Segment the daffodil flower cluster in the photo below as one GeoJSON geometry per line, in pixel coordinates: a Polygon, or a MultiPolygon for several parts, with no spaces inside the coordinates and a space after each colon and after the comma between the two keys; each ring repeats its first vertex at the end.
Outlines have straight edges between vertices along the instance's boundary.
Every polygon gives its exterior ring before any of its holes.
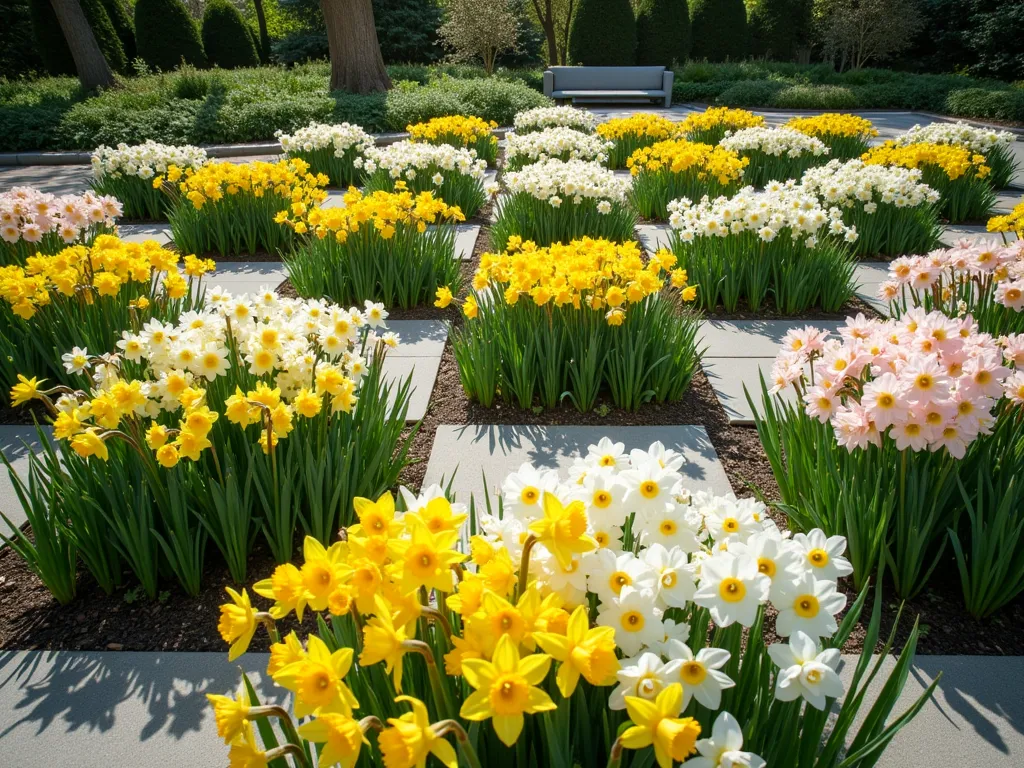
{"type": "Polygon", "coordinates": [[[565,200],[577,205],[586,198],[597,202],[601,213],[610,212],[612,205],[625,203],[630,190],[630,181],[621,178],[598,163],[581,160],[568,160],[550,159],[531,164],[520,170],[507,173],[502,180],[510,195],[525,194],[545,202],[557,209],[565,200]]]}
{"type": "Polygon", "coordinates": [[[600,163],[606,162],[613,143],[595,135],[584,133],[567,127],[552,127],[524,134],[510,133],[506,136],[507,145],[505,157],[507,170],[515,170],[535,162],[556,159],[564,161],[575,159],[600,163]]]}
{"type": "Polygon", "coordinates": [[[115,148],[102,145],[93,152],[91,159],[93,174],[92,188],[99,194],[114,196],[123,203],[124,216],[129,219],[164,219],[168,198],[151,184],[153,179],[164,174],[173,166],[180,169],[198,169],[208,161],[205,150],[191,145],[177,146],[148,141],[143,144],[132,146],[122,143],[115,148]]]}
{"type": "Polygon", "coordinates": [[[567,127],[586,133],[593,133],[599,122],[597,115],[587,110],[577,108],[570,106],[557,106],[555,107],[539,107],[517,113],[513,122],[514,131],[521,134],[553,127],[567,127]]]}
{"type": "Polygon", "coordinates": [[[322,173],[311,173],[309,164],[299,157],[270,163],[261,161],[247,163],[211,162],[197,170],[182,170],[176,166],[169,167],[166,175],[154,179],[154,188],[164,187],[175,199],[168,215],[175,244],[183,250],[199,253],[215,251],[223,255],[254,253],[260,250],[275,253],[290,240],[291,229],[279,225],[287,221],[298,221],[313,207],[325,199],[328,177],[322,173]]]}
{"type": "Polygon", "coordinates": [[[867,151],[861,158],[867,165],[886,165],[918,169],[922,171],[924,182],[938,191],[941,197],[941,213],[953,223],[987,217],[994,204],[995,196],[991,178],[992,169],[985,156],[958,145],[931,143],[916,143],[901,145],[892,140],[867,151]]]}
{"type": "Polygon", "coordinates": [[[315,174],[323,173],[327,175],[332,186],[344,187],[356,183],[360,174],[354,162],[375,145],[373,137],[357,125],[346,122],[339,124],[327,124],[312,122],[291,134],[278,131],[274,134],[280,142],[284,153],[289,157],[299,158],[309,163],[311,172],[315,174]]]}
{"type": "Polygon", "coordinates": [[[828,146],[832,157],[842,159],[851,159],[859,156],[867,150],[871,139],[878,136],[878,132],[868,119],[851,114],[826,113],[818,115],[792,118],[784,126],[821,139],[828,146]]]}
{"type": "Polygon", "coordinates": [[[461,211],[427,190],[415,195],[398,181],[395,192],[377,191],[365,195],[353,187],[344,195],[342,206],[312,209],[296,226],[310,233],[286,259],[290,281],[302,297],[326,297],[337,302],[381,301],[386,305],[407,307],[428,302],[440,287],[458,292],[461,280],[460,261],[455,253],[454,224],[466,220],[461,211]]]}
{"type": "Polygon", "coordinates": [[[819,198],[823,204],[842,208],[844,222],[857,230],[859,236],[855,246],[856,253],[865,255],[918,253],[928,251],[937,243],[939,235],[938,208],[940,197],[938,191],[923,183],[920,170],[895,166],[865,165],[859,158],[843,162],[835,159],[824,166],[807,169],[799,182],[803,189],[819,198]]]}
{"type": "Polygon", "coordinates": [[[391,191],[399,181],[414,192],[431,191],[449,204],[458,206],[467,217],[473,217],[486,201],[487,195],[496,191],[483,185],[488,162],[477,156],[475,150],[452,146],[448,144],[436,144],[408,141],[401,141],[388,146],[369,150],[365,157],[356,160],[356,165],[366,173],[366,190],[370,192],[381,190],[391,191]]]}
{"type": "Polygon", "coordinates": [[[957,459],[963,458],[972,443],[993,429],[997,405],[1004,396],[1019,404],[1024,375],[1010,369],[1022,355],[1020,338],[1008,338],[1002,346],[991,335],[980,332],[972,317],[957,318],[912,307],[895,320],[849,318],[836,339],[811,326],[789,332],[771,373],[773,394],[794,385],[808,417],[831,425],[838,445],[852,451],[891,440],[899,451],[946,451],[957,459]],[[804,373],[809,364],[810,377],[804,373]]]}
{"type": "Polygon", "coordinates": [[[649,113],[637,113],[624,118],[614,118],[598,125],[597,134],[604,139],[611,140],[614,144],[609,154],[609,167],[615,169],[624,167],[628,158],[639,148],[663,141],[675,138],[679,131],[679,124],[661,116],[649,113]]]}
{"type": "MultiPolygon", "coordinates": [[[[210,695],[219,730],[233,756],[257,750],[247,724],[264,717],[279,718],[291,744],[326,743],[330,759],[351,766],[362,754],[373,765],[413,765],[431,754],[455,764],[454,750],[441,736],[454,734],[467,765],[494,764],[504,748],[522,743],[542,760],[555,747],[543,729],[527,728],[526,716],[566,717],[577,700],[606,726],[594,730],[599,763],[623,750],[653,748],[655,761],[664,768],[693,756],[692,768],[718,768],[727,755],[734,765],[765,766],[765,760],[743,748],[742,729],[724,706],[738,684],[734,656],[753,652],[740,644],[744,626],[757,633],[770,604],[777,612],[776,633],[787,640],[759,650],[772,675],[761,683],[768,701],[800,702],[823,713],[845,690],[837,674],[839,650],[829,646],[847,601],[835,582],[851,572],[843,537],[826,537],[819,529],[790,537],[779,530],[758,501],[689,491],[683,474],[684,456],[658,443],[628,453],[624,445],[604,437],[573,464],[565,481],[557,471],[524,464],[501,482],[502,515],[480,513],[448,500],[438,485],[417,495],[402,487],[400,507],[390,494],[354,500],[359,520],[328,548],[307,538],[302,565],[283,564],[253,589],[272,604],[258,611],[246,591],[230,591],[217,626],[234,660],[245,651],[261,623],[272,637],[267,675],[293,696],[295,718],[310,717],[295,733],[289,713],[253,700],[246,685],[236,697],[210,695]],[[294,631],[282,638],[276,625],[294,613],[300,620],[309,611],[328,616],[304,643],[294,631]],[[699,706],[717,713],[708,739],[691,713],[699,706]],[[471,723],[487,723],[475,739],[463,738],[471,723]],[[371,728],[380,731],[375,746],[361,738],[371,728]],[[463,529],[471,516],[475,533],[466,544],[463,529]],[[707,643],[709,621],[716,625],[715,642],[707,643]]],[[[569,739],[571,755],[586,747],[569,739]]]]}
{"type": "Polygon", "coordinates": [[[939,249],[920,256],[899,257],[889,264],[889,278],[879,289],[879,297],[890,303],[898,313],[912,307],[922,307],[928,310],[937,310],[952,316],[970,315],[978,324],[980,330],[997,335],[1013,332],[1024,332],[1024,246],[1019,240],[1006,247],[994,242],[971,242],[966,240],[949,249],[939,249]]]}
{"type": "Polygon", "coordinates": [[[470,148],[490,165],[494,165],[497,157],[498,139],[492,132],[497,126],[496,121],[486,121],[476,116],[453,115],[429,119],[425,122],[411,124],[406,127],[412,140],[434,144],[447,144],[452,146],[470,148]]]}
{"type": "Polygon", "coordinates": [[[960,146],[976,154],[984,155],[987,163],[992,169],[993,185],[998,188],[1008,186],[1016,169],[1016,162],[1011,151],[1017,136],[1010,132],[978,127],[959,121],[954,124],[937,122],[924,126],[917,125],[894,139],[895,143],[902,146],[921,143],[960,146]]]}
{"type": "Polygon", "coordinates": [[[1012,232],[1016,235],[1018,239],[1024,239],[1024,200],[1016,205],[1009,214],[995,216],[989,219],[987,223],[987,231],[995,233],[1003,233],[1012,232]]]}
{"type": "Polygon", "coordinates": [[[808,167],[825,162],[831,150],[819,139],[790,128],[755,127],[743,129],[729,134],[718,143],[721,148],[735,152],[750,161],[744,177],[747,183],[757,186],[762,186],[771,180],[783,181],[793,178],[799,178],[808,167]]]}
{"type": "Polygon", "coordinates": [[[59,296],[89,305],[117,295],[123,290],[131,295],[132,306],[141,311],[148,309],[157,292],[170,299],[180,299],[188,295],[190,288],[189,280],[200,277],[214,267],[214,262],[185,256],[185,275],[178,269],[179,255],[160,246],[157,242],[128,243],[112,235],[98,235],[90,248],[82,245],[68,247],[53,255],[29,256],[24,267],[12,266],[0,268],[0,296],[23,320],[30,320],[59,296]]]}
{"type": "Polygon", "coordinates": [[[853,294],[853,261],[848,250],[858,237],[857,230],[844,222],[842,209],[837,206],[824,207],[818,197],[791,180],[783,184],[771,181],[763,192],[748,186],[732,197],[704,198],[696,203],[683,197],[668,204],[672,248],[693,282],[701,286],[700,302],[710,310],[720,303],[729,311],[736,311],[742,299],[755,311],[771,296],[782,312],[800,312],[814,306],[837,312],[853,294]]]}
{"type": "Polygon", "coordinates": [[[115,198],[86,192],[82,195],[70,195],[58,196],[27,187],[15,187],[5,192],[0,192],[0,265],[23,264],[29,256],[38,253],[53,253],[69,245],[81,242],[87,245],[99,234],[112,232],[117,219],[122,213],[121,203],[115,198]]]}
{"type": "Polygon", "coordinates": [[[763,117],[752,113],[747,110],[723,107],[711,107],[702,112],[696,112],[689,114],[681,124],[679,130],[680,134],[686,136],[691,141],[712,144],[717,144],[728,133],[747,128],[761,127],[766,124],[763,117]]]}
{"type": "Polygon", "coordinates": [[[696,198],[704,193],[713,196],[735,192],[744,176],[750,160],[724,147],[678,139],[658,142],[638,149],[625,161],[633,177],[633,200],[642,216],[649,218],[667,218],[667,204],[674,199],[684,197],[696,198]]]}

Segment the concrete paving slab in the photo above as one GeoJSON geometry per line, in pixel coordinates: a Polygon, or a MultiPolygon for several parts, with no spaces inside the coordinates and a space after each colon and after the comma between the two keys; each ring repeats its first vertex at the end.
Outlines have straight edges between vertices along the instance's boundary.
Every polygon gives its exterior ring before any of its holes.
{"type": "Polygon", "coordinates": [[[58,195],[73,194],[81,194],[89,189],[92,178],[91,165],[41,166],[25,166],[5,167],[0,170],[0,192],[19,186],[25,186],[58,195]]]}
{"type": "Polygon", "coordinates": [[[667,225],[649,224],[643,224],[636,227],[637,236],[642,247],[647,251],[651,253],[655,253],[662,248],[671,248],[669,236],[672,228],[667,225]]]}
{"type": "Polygon", "coordinates": [[[481,230],[481,226],[476,224],[456,224],[455,249],[456,257],[461,260],[471,260],[476,243],[481,230]]]}
{"type": "Polygon", "coordinates": [[[410,395],[406,421],[412,423],[425,417],[440,365],[441,357],[409,357],[389,356],[384,362],[384,376],[386,381],[398,385],[411,375],[412,379],[412,390],[410,395]]]}
{"type": "Polygon", "coordinates": [[[887,303],[879,298],[878,291],[882,283],[888,279],[888,264],[881,262],[859,262],[855,269],[854,278],[858,284],[856,295],[883,315],[887,313],[888,309],[887,303]]]}
{"type": "Polygon", "coordinates": [[[995,208],[993,213],[1009,213],[1018,203],[1022,202],[1022,193],[1018,190],[1005,189],[997,192],[995,208]]]}
{"type": "Polygon", "coordinates": [[[150,240],[155,240],[161,245],[167,245],[171,243],[173,238],[169,223],[146,223],[144,224],[119,224],[118,229],[120,238],[127,242],[140,243],[150,240]]]}
{"type": "Polygon", "coordinates": [[[235,295],[246,293],[253,294],[258,293],[265,287],[276,289],[287,277],[287,270],[282,262],[218,262],[215,271],[203,279],[208,288],[219,286],[235,295]]]}
{"type": "Polygon", "coordinates": [[[387,330],[400,334],[400,342],[397,348],[388,351],[388,358],[407,357],[434,357],[441,359],[447,338],[447,329],[445,323],[439,320],[387,320],[387,330]]]}
{"type": "Polygon", "coordinates": [[[791,330],[809,325],[830,331],[834,331],[844,324],[840,321],[742,320],[708,320],[701,324],[702,345],[706,347],[704,358],[767,358],[774,359],[777,355],[784,336],[791,330]]]}
{"type": "Polygon", "coordinates": [[[964,239],[971,241],[997,239],[999,236],[988,232],[985,225],[981,224],[974,225],[970,224],[959,224],[955,225],[942,225],[941,242],[947,246],[951,246],[964,239]]]}
{"type": "MultiPolygon", "coordinates": [[[[760,375],[768,382],[775,357],[705,357],[702,361],[702,367],[716,396],[723,408],[731,425],[752,425],[754,421],[754,413],[746,399],[745,390],[749,392],[759,411],[761,402],[760,375]]],[[[795,399],[795,391],[789,387],[782,396],[791,401],[795,399]]]]}
{"type": "MultiPolygon", "coordinates": [[[[0,425],[0,451],[8,460],[19,477],[27,483],[29,471],[29,458],[32,451],[38,451],[43,447],[35,426],[11,425],[0,425]]],[[[11,522],[16,527],[21,527],[26,521],[26,517],[15,490],[14,484],[6,467],[0,465],[0,510],[11,522]]],[[[6,524],[0,518],[0,529],[6,535],[10,533],[6,524]]],[[[43,426],[44,431],[49,435],[51,431],[50,426],[43,426]]]]}
{"type": "Polygon", "coordinates": [[[627,427],[581,426],[441,425],[437,429],[423,484],[446,482],[456,472],[458,499],[468,504],[471,497],[482,505],[486,493],[495,494],[506,476],[527,461],[539,466],[565,470],[604,435],[625,443],[627,449],[646,449],[658,439],[666,446],[682,452],[688,461],[683,467],[693,491],[709,490],[721,495],[730,492],[732,488],[705,429],[697,425],[627,427]]]}
{"type": "Polygon", "coordinates": [[[229,665],[226,653],[149,653],[8,651],[0,653],[0,739],[3,745],[2,765],[20,768],[102,768],[156,765],[219,768],[227,763],[227,749],[217,735],[213,713],[204,693],[230,694],[236,690],[240,680],[239,666],[249,674],[261,699],[283,704],[286,692],[263,678],[268,655],[252,653],[229,665]]]}

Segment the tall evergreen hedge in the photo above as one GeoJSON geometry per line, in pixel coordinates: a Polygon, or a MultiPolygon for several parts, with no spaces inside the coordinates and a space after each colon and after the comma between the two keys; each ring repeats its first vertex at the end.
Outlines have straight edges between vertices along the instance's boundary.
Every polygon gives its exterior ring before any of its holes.
{"type": "Polygon", "coordinates": [[[137,0],[135,7],[135,32],[138,51],[149,67],[169,71],[179,67],[182,62],[198,67],[205,67],[207,62],[198,29],[180,0],[137,0]]]}
{"type": "Polygon", "coordinates": [[[813,0],[758,0],[750,9],[748,17],[749,41],[749,53],[754,56],[780,61],[789,61],[795,59],[799,48],[809,47],[811,34],[813,0]]]}
{"type": "Polygon", "coordinates": [[[711,62],[734,61],[742,59],[747,55],[748,41],[746,8],[742,0],[690,0],[690,10],[692,43],[691,58],[698,60],[707,60],[711,62]]]}
{"type": "MultiPolygon", "coordinates": [[[[52,75],[76,75],[75,64],[50,0],[30,0],[29,11],[34,41],[47,72],[52,75]]],[[[129,59],[102,0],[81,0],[81,6],[99,46],[112,71],[127,72],[129,59]]]]}
{"type": "Polygon", "coordinates": [[[128,65],[137,57],[137,50],[135,41],[134,24],[129,6],[125,0],[100,0],[121,43],[128,65]]]}
{"type": "Polygon", "coordinates": [[[636,24],[630,0],[580,0],[571,23],[568,56],[570,63],[593,66],[622,66],[635,64],[637,39],[636,24]]]}
{"type": "Polygon", "coordinates": [[[209,64],[227,69],[258,66],[260,62],[257,49],[254,45],[252,31],[247,26],[238,10],[226,0],[211,0],[205,8],[202,24],[202,42],[209,64]]]}
{"type": "Polygon", "coordinates": [[[689,11],[687,0],[640,0],[637,6],[636,22],[637,36],[637,64],[670,66],[674,61],[682,63],[688,58],[691,44],[689,11]]]}

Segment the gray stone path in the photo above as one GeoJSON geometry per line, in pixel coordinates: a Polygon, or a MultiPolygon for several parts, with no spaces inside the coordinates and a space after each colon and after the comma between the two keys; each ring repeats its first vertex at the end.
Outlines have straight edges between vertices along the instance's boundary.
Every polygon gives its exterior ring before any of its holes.
{"type": "MultiPolygon", "coordinates": [[[[0,425],[0,451],[7,459],[16,473],[27,483],[29,470],[29,457],[31,451],[38,451],[42,446],[35,426],[13,425],[0,425]]],[[[11,522],[15,527],[19,527],[26,522],[26,517],[17,495],[7,467],[0,463],[0,510],[11,522]]],[[[10,533],[7,524],[0,518],[0,529],[6,536],[10,533]]],[[[45,426],[44,430],[49,434],[52,428],[45,426]]]]}
{"type": "Polygon", "coordinates": [[[204,277],[204,283],[208,289],[218,286],[236,295],[244,293],[256,294],[266,287],[275,291],[287,277],[287,272],[283,263],[279,262],[218,262],[214,272],[204,277]]]}
{"type": "Polygon", "coordinates": [[[0,168],[0,192],[19,186],[26,186],[59,195],[70,194],[80,194],[89,189],[92,178],[92,170],[90,165],[71,165],[55,166],[40,165],[38,166],[16,166],[0,168]]]}
{"type": "MultiPolygon", "coordinates": [[[[833,331],[844,323],[837,321],[734,321],[713,320],[702,323],[700,343],[706,348],[702,361],[702,366],[717,397],[724,409],[731,425],[748,425],[753,423],[753,413],[744,393],[744,386],[757,405],[761,399],[760,375],[767,381],[784,336],[791,329],[812,325],[819,328],[833,331]]],[[[784,396],[793,397],[793,389],[788,389],[784,396]]]]}
{"type": "Polygon", "coordinates": [[[135,224],[118,224],[118,231],[122,240],[129,242],[135,242],[139,243],[150,240],[155,240],[161,245],[169,245],[172,241],[172,234],[169,224],[161,222],[157,223],[135,224]]]}
{"type": "Polygon", "coordinates": [[[881,314],[886,315],[888,311],[888,304],[878,297],[878,291],[882,283],[888,279],[888,264],[881,262],[865,262],[856,263],[854,278],[858,286],[856,293],[857,297],[864,301],[881,314]]]}
{"type": "Polygon", "coordinates": [[[387,328],[399,334],[400,342],[397,348],[388,351],[384,366],[385,378],[393,382],[402,381],[411,374],[413,378],[413,387],[406,421],[418,421],[425,415],[433,389],[447,337],[447,329],[443,321],[436,320],[388,320],[387,328]]]}
{"type": "Polygon", "coordinates": [[[459,500],[468,503],[471,497],[483,505],[486,491],[493,494],[501,485],[505,477],[525,462],[549,468],[567,469],[578,456],[586,454],[588,445],[595,444],[605,435],[624,443],[627,450],[647,448],[659,439],[665,446],[682,452],[688,460],[682,469],[690,480],[692,491],[708,490],[722,495],[733,490],[704,427],[692,425],[670,426],[555,426],[441,425],[437,430],[422,485],[445,483],[455,474],[459,500]]]}

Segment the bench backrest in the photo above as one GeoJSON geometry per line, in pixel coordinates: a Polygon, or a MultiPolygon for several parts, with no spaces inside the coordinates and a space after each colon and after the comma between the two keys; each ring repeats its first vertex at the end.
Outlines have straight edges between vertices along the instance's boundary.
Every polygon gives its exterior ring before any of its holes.
{"type": "Polygon", "coordinates": [[[554,90],[657,90],[662,88],[665,66],[636,66],[606,67],[602,66],[580,67],[556,66],[549,68],[554,77],[554,90]]]}

